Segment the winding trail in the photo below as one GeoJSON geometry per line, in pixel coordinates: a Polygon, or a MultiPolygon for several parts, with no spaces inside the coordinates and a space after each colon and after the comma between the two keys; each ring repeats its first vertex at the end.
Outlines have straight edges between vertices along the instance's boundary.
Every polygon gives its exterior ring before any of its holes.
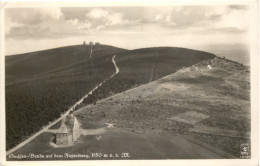
{"type": "Polygon", "coordinates": [[[112,77],[117,74],[119,73],[119,69],[115,61],[115,59],[116,55],[114,55],[112,59],[112,61],[115,67],[116,71],[112,76],[112,77]]]}
{"type": "Polygon", "coordinates": [[[93,44],[91,47],[89,59],[90,58],[92,57],[93,48],[93,44]]]}
{"type": "MultiPolygon", "coordinates": [[[[36,133],[30,137],[26,140],[19,144],[15,147],[11,149],[6,152],[6,155],[10,155],[8,154],[12,153],[25,145],[31,141],[44,132],[48,132],[50,127],[52,126],[67,116],[70,112],[70,111],[74,111],[77,105],[81,104],[84,100],[86,98],[102,85],[104,83],[115,76],[115,75],[119,73],[119,69],[115,61],[116,54],[112,57],[112,61],[114,65],[116,71],[107,79],[99,84],[95,87],[89,92],[78,101],[72,106],[63,114],[62,113],[61,117],[50,123],[41,130],[36,133]]],[[[91,50],[90,55],[91,57],[92,51],[92,47],[91,50]]]]}

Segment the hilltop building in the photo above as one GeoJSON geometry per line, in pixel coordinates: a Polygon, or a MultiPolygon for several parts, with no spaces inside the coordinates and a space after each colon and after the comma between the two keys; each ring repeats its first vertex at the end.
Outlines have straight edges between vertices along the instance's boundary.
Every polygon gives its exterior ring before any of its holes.
{"type": "Polygon", "coordinates": [[[95,45],[100,45],[100,43],[99,42],[95,42],[95,45]]]}
{"type": "Polygon", "coordinates": [[[57,131],[55,136],[56,144],[59,145],[72,145],[74,141],[75,141],[79,138],[81,134],[80,129],[80,125],[81,125],[78,121],[76,117],[71,114],[70,114],[64,119],[63,119],[60,127],[57,131]]]}
{"type": "Polygon", "coordinates": [[[91,41],[90,40],[89,45],[93,45],[95,44],[91,41]]]}

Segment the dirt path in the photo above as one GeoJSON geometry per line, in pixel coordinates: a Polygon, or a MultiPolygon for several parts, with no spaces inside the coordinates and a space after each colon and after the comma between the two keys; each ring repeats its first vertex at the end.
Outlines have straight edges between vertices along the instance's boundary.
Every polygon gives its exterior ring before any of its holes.
{"type": "Polygon", "coordinates": [[[89,59],[90,58],[92,57],[93,48],[92,50],[93,46],[93,44],[91,47],[89,59]]]}
{"type": "Polygon", "coordinates": [[[81,131],[82,135],[86,136],[87,135],[99,135],[105,132],[107,130],[105,129],[112,128],[113,128],[113,124],[107,123],[105,123],[107,126],[101,128],[95,129],[81,129],[81,131]]]}
{"type": "MultiPolygon", "coordinates": [[[[115,54],[112,58],[112,61],[114,65],[116,70],[114,74],[113,74],[107,79],[101,83],[99,84],[95,87],[89,92],[78,101],[72,106],[63,114],[62,114],[60,118],[56,119],[56,120],[49,124],[41,130],[36,133],[32,136],[30,137],[26,140],[19,144],[15,147],[11,149],[6,152],[6,155],[10,155],[9,154],[14,152],[15,151],[28,143],[38,136],[44,132],[47,132],[49,128],[67,116],[70,112],[70,111],[74,111],[77,105],[81,104],[84,100],[86,98],[102,85],[104,83],[115,76],[115,75],[119,73],[119,69],[117,65],[116,64],[115,59],[116,55],[115,54]]],[[[91,48],[91,52],[90,56],[92,54],[92,50],[91,48]]]]}

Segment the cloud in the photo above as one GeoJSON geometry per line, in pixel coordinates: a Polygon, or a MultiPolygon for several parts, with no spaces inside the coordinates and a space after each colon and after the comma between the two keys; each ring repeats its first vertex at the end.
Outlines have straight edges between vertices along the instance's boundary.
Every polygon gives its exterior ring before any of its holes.
{"type": "Polygon", "coordinates": [[[231,5],[229,6],[231,9],[242,10],[248,10],[248,6],[246,5],[231,5]]]}
{"type": "Polygon", "coordinates": [[[10,17],[6,17],[5,20],[5,34],[9,34],[12,28],[20,27],[24,25],[21,23],[13,22],[11,18],[10,17]]]}
{"type": "Polygon", "coordinates": [[[223,6],[180,6],[172,8],[171,12],[165,13],[158,13],[154,15],[153,23],[164,26],[168,26],[170,28],[174,28],[175,33],[179,31],[185,32],[185,30],[192,30],[192,32],[197,31],[195,30],[201,31],[205,31],[208,33],[210,29],[213,33],[222,31],[224,33],[232,33],[233,30],[235,34],[236,33],[246,31],[247,31],[248,27],[248,10],[247,10],[241,6],[237,7],[223,6]]]}
{"type": "Polygon", "coordinates": [[[48,25],[50,21],[51,22],[57,21],[62,17],[62,13],[60,9],[58,8],[22,8],[18,9],[12,8],[8,8],[7,10],[6,8],[5,30],[5,34],[8,36],[12,36],[14,37],[16,35],[20,36],[31,35],[37,35],[37,33],[40,35],[45,32],[40,32],[36,30],[40,29],[49,29],[45,26],[48,25]],[[29,31],[32,32],[34,31],[36,33],[28,33],[29,31]],[[44,27],[39,27],[42,26],[44,27]]]}
{"type": "Polygon", "coordinates": [[[216,28],[234,28],[240,30],[247,30],[248,28],[249,20],[248,22],[249,14],[247,10],[229,10],[228,12],[224,13],[219,21],[215,23],[216,28]]]}
{"type": "Polygon", "coordinates": [[[61,8],[61,12],[63,13],[63,16],[65,20],[72,20],[76,19],[80,22],[83,22],[86,18],[85,14],[89,12],[90,9],[91,11],[91,8],[82,8],[78,7],[76,8],[64,7],[66,8],[61,8]]]}
{"type": "Polygon", "coordinates": [[[166,26],[171,26],[177,28],[185,28],[185,29],[198,26],[202,26],[207,25],[210,21],[214,21],[214,22],[218,21],[223,13],[219,12],[214,12],[209,8],[211,7],[197,6],[178,6],[173,8],[170,12],[162,14],[160,13],[155,15],[154,18],[158,24],[162,24],[166,26]]]}
{"type": "Polygon", "coordinates": [[[17,9],[9,8],[11,9],[7,9],[8,16],[12,19],[12,21],[19,23],[28,24],[37,24],[42,22],[43,21],[49,20],[51,19],[58,20],[62,15],[61,9],[59,8],[25,8],[17,9]]]}
{"type": "MultiPolygon", "coordinates": [[[[98,8],[94,8],[85,13],[84,17],[80,17],[80,19],[74,18],[72,23],[75,25],[77,25],[77,29],[91,29],[102,30],[106,28],[113,27],[124,26],[134,24],[135,22],[125,18],[123,13],[115,12],[104,9],[98,8]],[[81,19],[84,18],[84,20],[81,19]],[[76,22],[74,21],[77,20],[76,22]]],[[[70,22],[72,21],[71,19],[70,22]]]]}
{"type": "Polygon", "coordinates": [[[224,33],[229,34],[237,34],[246,32],[248,28],[248,8],[245,6],[170,6],[166,7],[107,7],[95,8],[91,7],[87,8],[20,8],[6,9],[6,38],[32,38],[36,39],[51,38],[61,38],[73,36],[88,35],[93,34],[98,35],[100,31],[107,32],[116,32],[122,34],[122,35],[131,33],[132,34],[149,33],[153,34],[158,33],[162,35],[171,34],[183,34],[187,33],[214,34],[224,33]]]}
{"type": "Polygon", "coordinates": [[[62,8],[63,16],[64,14],[64,19],[66,20],[75,26],[77,26],[77,29],[86,31],[91,31],[92,34],[95,31],[114,31],[118,30],[121,31],[139,24],[142,17],[140,17],[141,7],[132,8],[126,7],[103,7],[99,8],[62,8]]]}
{"type": "Polygon", "coordinates": [[[74,20],[67,21],[63,19],[63,14],[60,8],[29,8],[13,9],[11,8],[6,10],[6,20],[5,29],[6,29],[5,33],[7,38],[27,39],[30,38],[38,39],[45,38],[54,38],[67,37],[75,35],[80,35],[84,32],[82,32],[72,25],[76,25],[78,21],[74,20]]]}
{"type": "Polygon", "coordinates": [[[13,27],[10,31],[6,36],[8,38],[27,39],[39,39],[50,38],[64,38],[74,36],[84,35],[85,33],[77,29],[76,28],[76,27],[70,25],[70,23],[62,21],[63,20],[57,21],[49,20],[48,22],[44,22],[37,24],[29,25],[25,25],[17,27],[13,27]]]}
{"type": "Polygon", "coordinates": [[[72,20],[68,20],[67,22],[72,24],[73,25],[77,25],[79,21],[77,20],[79,19],[74,19],[72,20]]]}
{"type": "Polygon", "coordinates": [[[123,19],[123,15],[122,13],[108,12],[107,10],[99,9],[92,9],[87,15],[86,13],[87,20],[94,22],[100,22],[104,25],[110,26],[108,25],[114,25],[128,23],[127,21],[123,19]]]}

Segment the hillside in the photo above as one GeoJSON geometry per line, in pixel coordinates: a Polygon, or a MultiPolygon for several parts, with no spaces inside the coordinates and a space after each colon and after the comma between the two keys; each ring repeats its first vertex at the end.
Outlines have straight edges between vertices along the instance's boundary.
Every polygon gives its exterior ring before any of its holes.
{"type": "MultiPolygon", "coordinates": [[[[91,46],[87,45],[86,46],[80,45],[76,45],[74,46],[70,46],[53,49],[35,52],[23,54],[8,56],[5,57],[6,79],[6,84],[12,84],[17,82],[21,82],[24,80],[30,80],[34,78],[38,78],[40,74],[40,76],[44,74],[46,75],[58,70],[62,70],[65,68],[81,65],[84,63],[89,61],[91,46]]],[[[111,54],[119,52],[125,50],[111,46],[103,45],[98,45],[93,47],[93,53],[97,54],[99,58],[100,57],[111,54]]]]}
{"type": "Polygon", "coordinates": [[[6,57],[6,115],[7,137],[7,149],[9,149],[35,132],[40,130],[43,126],[56,119],[67,109],[93,88],[111,76],[115,69],[112,61],[112,56],[117,55],[115,59],[120,71],[116,76],[109,80],[96,90],[89,97],[85,99],[83,105],[95,103],[99,100],[112,95],[155,80],[184,68],[215,57],[215,55],[205,52],[181,48],[162,47],[154,48],[148,48],[133,50],[125,50],[109,46],[101,45],[93,46],[92,51],[90,46],[72,46],[19,55],[6,57]]]}
{"type": "MultiPolygon", "coordinates": [[[[59,127],[60,123],[54,125],[50,131],[42,134],[26,145],[14,152],[14,155],[31,153],[47,155],[52,154],[60,155],[61,157],[47,160],[61,160],[96,159],[100,160],[127,159],[210,159],[239,158],[241,143],[250,143],[250,85],[249,68],[240,64],[225,59],[215,58],[203,61],[189,67],[183,68],[168,76],[120,93],[99,101],[94,105],[89,105],[74,112],[74,114],[82,125],[82,132],[85,134],[79,138],[72,146],[64,147],[55,147],[52,142],[54,138],[55,129],[59,127]],[[68,154],[84,154],[90,157],[74,157],[68,158],[64,156],[64,152],[68,152],[68,154]],[[129,153],[129,158],[121,157],[121,153],[129,153]],[[93,152],[101,153],[101,157],[93,156],[93,152]],[[114,157],[105,157],[105,154],[113,154],[114,157]],[[117,153],[120,157],[114,158],[117,153]],[[106,124],[110,124],[105,128],[106,124]]],[[[36,160],[32,158],[20,159],[23,160],[36,160]]],[[[8,156],[7,160],[17,160],[8,156]]]]}
{"type": "Polygon", "coordinates": [[[111,60],[114,54],[123,50],[123,49],[110,46],[102,45],[93,46],[92,51],[92,58],[90,58],[91,46],[77,45],[30,53],[20,55],[6,56],[6,131],[7,149],[9,149],[32,134],[32,133],[37,131],[45,125],[57,118],[63,112],[67,109],[99,83],[108,78],[114,71],[114,66],[111,60]]]}
{"type": "Polygon", "coordinates": [[[152,48],[147,48],[125,51],[118,53],[116,59],[117,64],[120,70],[119,74],[112,79],[107,82],[94,92],[92,97],[88,98],[85,102],[87,104],[92,103],[92,102],[109,96],[129,89],[158,79],[178,71],[178,70],[215,57],[215,55],[210,53],[194,50],[182,48],[166,47],[156,47],[152,48]]]}
{"type": "MultiPolygon", "coordinates": [[[[76,114],[80,118],[82,123],[96,124],[111,123],[117,128],[138,133],[140,135],[150,133],[150,139],[165,132],[170,133],[170,135],[180,134],[184,137],[195,142],[203,142],[232,154],[238,158],[240,154],[240,143],[250,143],[250,80],[249,67],[240,64],[232,61],[219,58],[214,58],[180,70],[172,75],[116,95],[98,103],[94,106],[89,106],[80,110],[76,114]]],[[[185,151],[185,146],[183,146],[183,151],[185,151]]]]}
{"type": "Polygon", "coordinates": [[[179,133],[184,137],[195,142],[195,139],[230,153],[237,157],[240,155],[240,143],[250,143],[250,79],[249,68],[238,63],[223,59],[215,58],[214,59],[203,62],[187,68],[182,69],[166,78],[161,79],[127,91],[103,101],[94,106],[87,107],[76,113],[79,118],[82,119],[82,123],[86,122],[91,124],[100,123],[113,123],[117,128],[126,129],[133,132],[155,135],[166,131],[173,134],[179,133]]]}

